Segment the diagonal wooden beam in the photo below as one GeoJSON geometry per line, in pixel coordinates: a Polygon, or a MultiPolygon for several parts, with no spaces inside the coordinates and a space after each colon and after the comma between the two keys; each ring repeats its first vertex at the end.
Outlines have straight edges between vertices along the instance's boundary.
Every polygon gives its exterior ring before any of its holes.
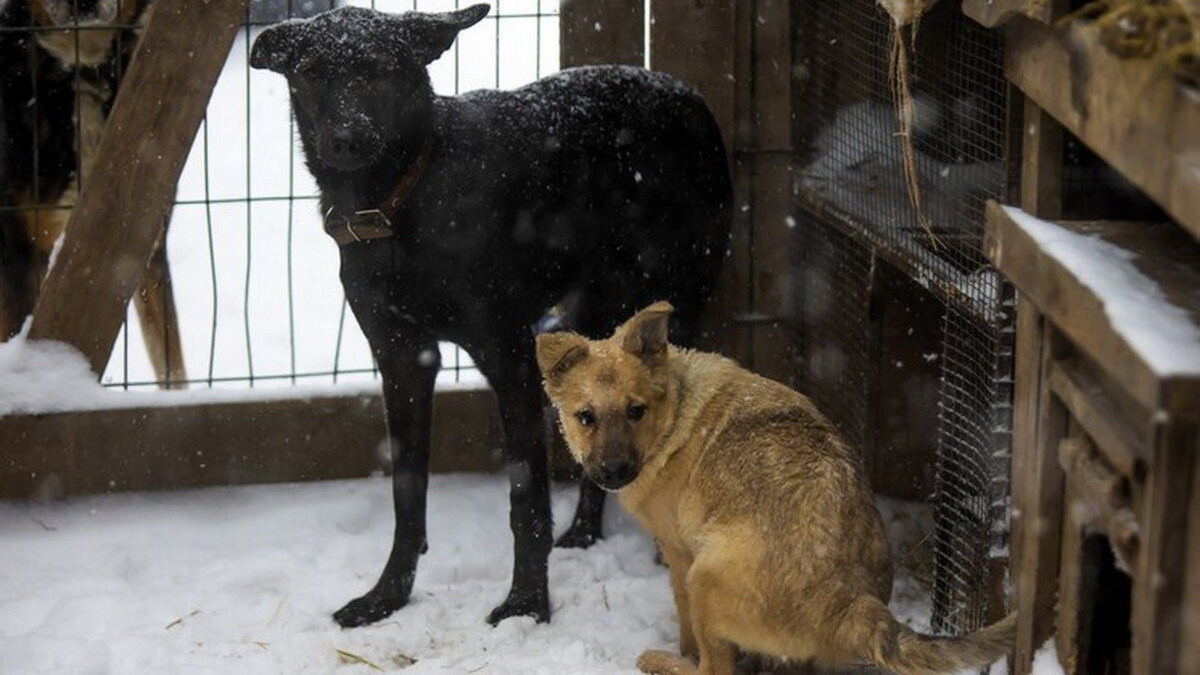
{"type": "Polygon", "coordinates": [[[81,350],[96,373],[103,372],[126,310],[127,303],[142,282],[155,240],[172,207],[176,185],[221,68],[246,11],[247,0],[156,0],[132,61],[115,100],[95,162],[70,219],[56,262],[48,275],[34,311],[29,338],[63,341],[81,350]]]}

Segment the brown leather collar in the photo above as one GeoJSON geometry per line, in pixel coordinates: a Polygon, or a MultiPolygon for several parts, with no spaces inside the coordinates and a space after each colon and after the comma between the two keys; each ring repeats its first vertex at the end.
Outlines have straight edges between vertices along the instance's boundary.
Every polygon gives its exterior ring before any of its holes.
{"type": "Polygon", "coordinates": [[[340,246],[371,239],[390,237],[395,234],[392,219],[416,186],[427,167],[433,144],[432,139],[427,139],[417,159],[410,165],[393,191],[378,208],[358,211],[348,218],[330,218],[331,208],[325,215],[324,229],[340,246]]]}

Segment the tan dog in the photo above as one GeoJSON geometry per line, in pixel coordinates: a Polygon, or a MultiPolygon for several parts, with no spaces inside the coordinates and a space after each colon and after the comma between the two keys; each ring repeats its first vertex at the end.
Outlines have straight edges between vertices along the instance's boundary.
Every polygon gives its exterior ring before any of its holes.
{"type": "Polygon", "coordinates": [[[567,443],[589,478],[610,491],[619,491],[620,502],[656,537],[669,570],[679,618],[681,656],[653,649],[640,656],[638,666],[648,673],[726,675],[733,672],[736,648],[780,658],[829,665],[868,662],[902,673],[944,673],[990,663],[1003,656],[1013,642],[1014,616],[964,638],[921,636],[897,621],[888,609],[892,571],[885,531],[858,458],[807,397],[752,373],[717,355],[679,349],[666,344],[670,305],[661,301],[632,317],[607,340],[592,341],[571,333],[547,333],[537,337],[537,357],[549,397],[557,408],[567,443]]]}

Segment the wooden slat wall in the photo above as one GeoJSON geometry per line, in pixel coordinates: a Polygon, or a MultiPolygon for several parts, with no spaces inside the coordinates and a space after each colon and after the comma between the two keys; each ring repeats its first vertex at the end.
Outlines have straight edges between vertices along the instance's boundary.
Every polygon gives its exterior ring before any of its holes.
{"type": "MultiPolygon", "coordinates": [[[[745,183],[739,177],[734,148],[743,147],[746,140],[738,135],[741,130],[736,124],[738,96],[743,94],[737,86],[749,80],[736,71],[738,50],[748,50],[749,32],[743,16],[747,9],[736,7],[732,0],[697,3],[693,0],[651,0],[650,46],[649,65],[651,69],[672,74],[694,86],[705,99],[721,130],[735,183],[734,217],[729,255],[725,261],[715,293],[705,313],[704,336],[699,345],[703,349],[720,352],[746,365],[750,355],[749,332],[734,323],[733,317],[749,313],[749,219],[745,183]]],[[[743,68],[748,61],[744,57],[741,61],[743,68]]]]}
{"type": "Polygon", "coordinates": [[[791,331],[787,324],[790,253],[792,114],[791,86],[792,40],[791,3],[786,0],[737,1],[651,0],[650,68],[674,74],[697,88],[704,97],[722,130],[734,178],[734,215],[730,251],[705,323],[709,338],[700,346],[730,356],[760,373],[782,381],[792,380],[791,331]]]}
{"type": "Polygon", "coordinates": [[[644,4],[639,0],[571,0],[562,3],[560,11],[560,63],[563,68],[594,64],[620,64],[642,66],[645,60],[645,15],[644,4]]]}
{"type": "Polygon", "coordinates": [[[733,0],[713,0],[706,2],[691,0],[651,0],[650,68],[675,75],[697,88],[705,99],[721,127],[728,151],[731,157],[735,139],[736,51],[744,47],[737,42],[742,9],[751,3],[737,3],[733,0]]]}

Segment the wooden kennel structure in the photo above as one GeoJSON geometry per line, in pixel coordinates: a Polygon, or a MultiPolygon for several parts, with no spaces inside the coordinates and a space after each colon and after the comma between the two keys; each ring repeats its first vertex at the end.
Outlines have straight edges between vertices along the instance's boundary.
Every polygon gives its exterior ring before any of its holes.
{"type": "Polygon", "coordinates": [[[1200,106],[1159,58],[1120,58],[1103,44],[1100,24],[1081,22],[1051,27],[1062,6],[1029,17],[1019,2],[968,0],[964,8],[984,25],[1003,26],[1007,36],[1005,72],[1024,100],[1019,207],[1046,222],[1034,235],[1022,216],[993,202],[987,209],[986,254],[1018,289],[1012,508],[1014,539],[1012,575],[1020,629],[1013,663],[1016,673],[1029,673],[1034,652],[1052,635],[1060,664],[1067,673],[1193,673],[1200,667],[1200,473],[1200,346],[1200,190],[1200,174],[1195,169],[1200,150],[1200,106]],[[1079,139],[1163,209],[1171,222],[1127,222],[1119,220],[1064,220],[1063,142],[1069,134],[1079,139]],[[1096,289],[1095,272],[1078,260],[1062,257],[1045,235],[1057,237],[1079,236],[1134,266],[1138,282],[1193,339],[1174,342],[1184,362],[1169,367],[1136,333],[1147,330],[1167,330],[1167,325],[1135,325],[1115,317],[1111,305],[1121,300],[1096,289]]]}

